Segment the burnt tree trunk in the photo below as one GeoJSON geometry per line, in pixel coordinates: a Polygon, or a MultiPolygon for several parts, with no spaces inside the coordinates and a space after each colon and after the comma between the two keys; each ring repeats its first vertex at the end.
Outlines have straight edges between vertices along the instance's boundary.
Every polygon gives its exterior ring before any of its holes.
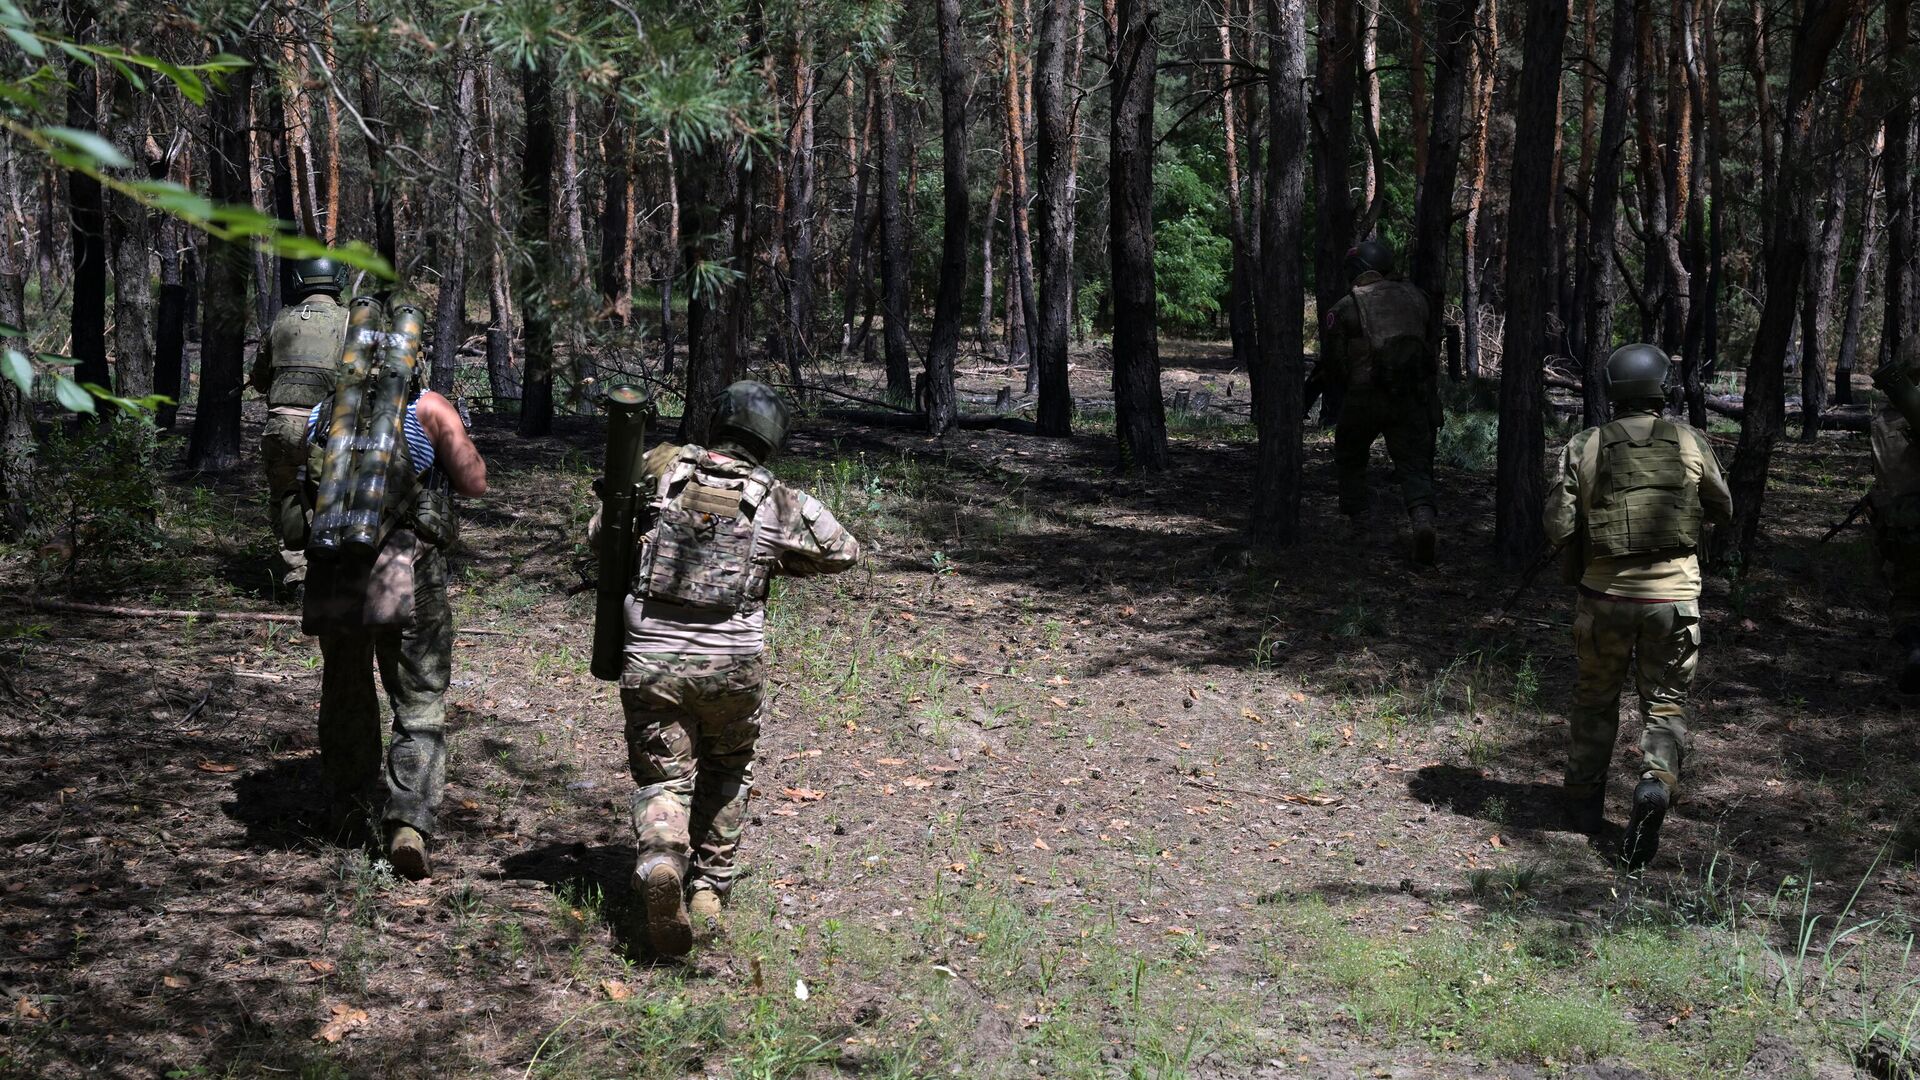
{"type": "Polygon", "coordinates": [[[1307,118],[1305,0],[1265,0],[1270,45],[1267,77],[1268,105],[1268,151],[1261,231],[1260,318],[1256,367],[1249,369],[1257,435],[1251,533],[1258,544],[1290,544],[1299,538],[1302,463],[1303,335],[1305,284],[1300,251],[1304,233],[1307,118]]]}
{"type": "Polygon", "coordinates": [[[631,317],[632,214],[630,201],[632,170],[628,154],[628,126],[620,117],[618,100],[609,99],[605,105],[600,143],[602,152],[602,195],[599,219],[600,242],[595,278],[608,315],[617,326],[625,326],[631,317]]]}
{"type": "MultiPolygon", "coordinates": [[[[1920,112],[1915,96],[1901,96],[1887,115],[1886,142],[1882,160],[1886,197],[1887,262],[1884,283],[1885,309],[1881,339],[1881,357],[1892,358],[1907,336],[1915,332],[1916,293],[1920,293],[1920,265],[1916,261],[1916,241],[1920,241],[1920,199],[1916,199],[1914,145],[1916,112],[1920,112]]],[[[1888,70],[1895,73],[1906,72],[1915,53],[1911,43],[1910,0],[1887,0],[1885,19],[1888,70]]]]}
{"type": "Polygon", "coordinates": [[[1496,547],[1503,562],[1510,567],[1524,566],[1537,558],[1543,543],[1541,518],[1544,505],[1543,359],[1548,347],[1547,317],[1554,293],[1551,274],[1557,242],[1549,227],[1562,57],[1568,25],[1567,0],[1529,0],[1523,44],[1523,66],[1519,78],[1509,220],[1506,285],[1508,311],[1503,338],[1496,488],[1496,547]]]}
{"type": "Polygon", "coordinates": [[[895,59],[890,51],[878,63],[879,89],[877,103],[881,166],[879,178],[880,190],[882,298],[888,397],[901,402],[912,401],[913,393],[910,359],[908,279],[910,260],[901,188],[902,150],[896,110],[895,59]]]}
{"type": "Polygon", "coordinates": [[[1855,257],[1851,262],[1853,272],[1847,308],[1836,356],[1832,401],[1837,406],[1853,405],[1852,378],[1856,365],[1875,252],[1879,245],[1879,204],[1874,195],[1879,171],[1879,159],[1876,155],[1863,166],[1859,195],[1862,217],[1855,257]]]}
{"type": "Polygon", "coordinates": [[[524,61],[519,73],[525,112],[525,129],[519,186],[518,241],[523,253],[514,263],[518,279],[513,287],[522,307],[524,367],[518,432],[524,436],[542,436],[550,433],[553,416],[553,372],[554,346],[550,291],[561,287],[560,272],[552,257],[550,231],[556,151],[552,94],[552,73],[543,58],[524,61]]]}
{"type": "Polygon", "coordinates": [[[1453,196],[1460,164],[1463,109],[1467,77],[1467,51],[1471,46],[1474,0],[1432,0],[1434,47],[1434,73],[1429,130],[1423,136],[1425,170],[1420,178],[1409,279],[1430,298],[1429,342],[1439,342],[1448,274],[1448,252],[1453,220],[1453,196]]]}
{"type": "Polygon", "coordinates": [[[1635,95],[1634,9],[1629,0],[1614,0],[1606,78],[1606,95],[1594,165],[1587,242],[1580,276],[1583,292],[1584,354],[1581,358],[1583,422],[1588,427],[1604,424],[1611,415],[1605,390],[1604,366],[1613,348],[1616,275],[1614,261],[1618,223],[1620,189],[1628,142],[1627,123],[1629,107],[1635,95]]]}
{"type": "Polygon", "coordinates": [[[940,58],[944,214],[941,258],[926,371],[928,380],[927,419],[930,432],[937,436],[945,433],[957,420],[954,374],[960,338],[963,296],[968,264],[970,211],[966,99],[969,89],[965,38],[961,22],[960,0],[938,0],[937,11],[940,58]]]}
{"type": "Polygon", "coordinates": [[[1220,51],[1220,89],[1226,172],[1231,269],[1229,283],[1228,318],[1234,363],[1251,371],[1257,348],[1257,332],[1255,326],[1255,257],[1246,221],[1234,83],[1234,54],[1230,4],[1217,28],[1220,51]]]}
{"type": "MultiPolygon", "coordinates": [[[[875,122],[876,102],[876,76],[868,70],[862,112],[864,117],[857,142],[853,132],[850,114],[847,139],[853,191],[852,216],[849,226],[847,268],[843,290],[843,312],[840,356],[843,361],[853,345],[856,312],[862,299],[870,294],[871,274],[867,257],[869,182],[871,167],[868,160],[875,122]]],[[[848,76],[849,109],[851,110],[851,72],[848,76]]],[[[988,234],[990,238],[992,212],[988,212],[988,234]]],[[[986,274],[991,279],[990,264],[986,274]]]]}
{"type": "Polygon", "coordinates": [[[1851,5],[1845,0],[1807,0],[1795,34],[1773,196],[1769,209],[1771,238],[1766,263],[1766,294],[1747,369],[1744,416],[1738,446],[1728,478],[1734,502],[1734,520],[1727,529],[1717,530],[1712,545],[1716,563],[1724,565],[1737,558],[1739,568],[1750,567],[1762,517],[1767,478],[1774,446],[1785,428],[1784,363],[1800,301],[1800,283],[1808,255],[1809,145],[1818,90],[1830,55],[1846,24],[1851,5]]]}
{"type": "Polygon", "coordinates": [[[1037,431],[1046,436],[1065,436],[1071,433],[1073,405],[1068,378],[1068,354],[1074,275],[1073,193],[1071,187],[1071,103],[1067,94],[1068,12],[1080,0],[1044,0],[1034,75],[1034,104],[1038,126],[1039,222],[1038,334],[1032,348],[1038,375],[1037,431]]]}
{"type": "MultiPolygon", "coordinates": [[[[200,378],[195,421],[189,442],[187,462],[191,469],[213,472],[233,469],[241,460],[241,413],[248,306],[248,282],[252,274],[252,255],[245,241],[208,240],[206,261],[200,378]]],[[[208,94],[208,193],[215,203],[252,206],[250,126],[253,67],[229,71],[223,86],[208,94]]]]}
{"type": "Polygon", "coordinates": [[[1159,368],[1153,222],[1154,93],[1157,53],[1152,0],[1117,0],[1118,35],[1111,84],[1110,152],[1111,165],[1110,234],[1114,320],[1112,353],[1117,434],[1123,467],[1147,471],[1165,470],[1169,459],[1159,368]]]}

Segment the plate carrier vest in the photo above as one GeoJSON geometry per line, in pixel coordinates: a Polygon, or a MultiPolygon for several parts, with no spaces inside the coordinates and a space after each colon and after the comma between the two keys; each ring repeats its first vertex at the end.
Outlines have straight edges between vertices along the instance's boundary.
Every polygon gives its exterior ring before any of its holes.
{"type": "Polygon", "coordinates": [[[288,308],[271,329],[273,354],[272,377],[268,399],[269,407],[309,409],[334,391],[340,373],[340,356],[348,320],[348,308],[336,302],[308,299],[296,307],[288,308]]]}
{"type": "Polygon", "coordinates": [[[1600,441],[1597,475],[1593,479],[1586,527],[1590,557],[1614,557],[1697,548],[1702,518],[1696,477],[1692,476],[1681,453],[1683,435],[1675,424],[1658,418],[1646,440],[1635,441],[1621,420],[1604,425],[1594,437],[1600,441]]]}
{"type": "Polygon", "coordinates": [[[655,526],[640,559],[633,592],[638,597],[699,611],[730,615],[759,606],[767,596],[768,574],[755,560],[758,544],[757,511],[777,483],[765,467],[753,467],[741,488],[715,487],[699,482],[710,474],[718,478],[739,471],[702,465],[707,450],[696,445],[682,448],[659,481],[654,502],[655,526]]]}

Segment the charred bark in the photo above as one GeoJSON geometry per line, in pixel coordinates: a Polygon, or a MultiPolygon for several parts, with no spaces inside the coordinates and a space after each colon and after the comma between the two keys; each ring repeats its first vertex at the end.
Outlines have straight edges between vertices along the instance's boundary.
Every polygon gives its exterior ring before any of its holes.
{"type": "Polygon", "coordinates": [[[1259,544],[1290,544],[1299,538],[1302,463],[1303,333],[1305,286],[1300,249],[1304,232],[1307,122],[1305,0],[1265,0],[1270,43],[1267,79],[1269,137],[1261,231],[1260,316],[1257,365],[1249,369],[1257,436],[1251,535],[1259,544]]]}
{"type": "Polygon", "coordinates": [[[1111,162],[1110,235],[1114,321],[1112,353],[1117,434],[1123,467],[1146,471],[1163,471],[1169,460],[1159,366],[1153,224],[1153,109],[1157,54],[1152,0],[1117,0],[1118,35],[1111,84],[1110,151],[1111,162]]]}
{"type": "Polygon", "coordinates": [[[1078,6],[1078,0],[1043,0],[1033,92],[1038,125],[1039,213],[1039,244],[1038,335],[1034,345],[1034,361],[1039,373],[1036,424],[1039,434],[1056,437],[1071,434],[1073,405],[1068,379],[1068,353],[1074,274],[1073,193],[1071,187],[1071,104],[1067,97],[1068,8],[1078,6]]]}
{"type": "Polygon", "coordinates": [[[944,434],[958,419],[954,374],[960,338],[963,296],[968,260],[970,212],[966,101],[969,79],[959,0],[938,0],[937,11],[940,63],[944,209],[942,251],[926,370],[928,382],[928,429],[935,435],[944,434]]]}
{"type": "Polygon", "coordinates": [[[513,262],[518,273],[514,288],[522,307],[524,365],[518,431],[523,436],[544,436],[551,431],[553,415],[553,377],[554,343],[550,293],[561,284],[553,259],[550,235],[556,153],[552,91],[552,71],[543,58],[524,61],[519,72],[525,115],[525,130],[519,182],[519,217],[517,233],[522,256],[513,262]]]}
{"type": "MultiPolygon", "coordinates": [[[[206,246],[205,306],[196,417],[189,443],[187,461],[190,468],[210,472],[229,470],[241,464],[241,403],[252,257],[244,241],[209,240],[206,246]]],[[[253,67],[229,71],[224,84],[208,95],[209,194],[215,203],[251,206],[253,200],[250,138],[253,67]]]]}

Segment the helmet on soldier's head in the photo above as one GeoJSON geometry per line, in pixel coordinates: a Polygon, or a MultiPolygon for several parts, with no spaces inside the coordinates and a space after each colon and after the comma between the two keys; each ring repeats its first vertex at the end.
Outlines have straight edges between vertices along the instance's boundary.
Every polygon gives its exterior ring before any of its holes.
{"type": "Polygon", "coordinates": [[[1606,396],[1610,402],[1617,403],[1638,399],[1659,398],[1664,395],[1666,379],[1670,368],[1670,359],[1661,349],[1649,344],[1631,344],[1618,349],[1611,354],[1605,366],[1606,396]]]}
{"type": "Polygon", "coordinates": [[[331,258],[320,257],[293,261],[288,268],[295,297],[301,297],[314,293],[324,293],[338,298],[343,290],[343,268],[331,258]]]}
{"type": "Polygon", "coordinates": [[[1393,273],[1395,257],[1392,247],[1384,242],[1370,239],[1363,241],[1350,249],[1345,258],[1345,268],[1350,281],[1368,272],[1373,272],[1385,276],[1393,273]]]}
{"type": "Polygon", "coordinates": [[[714,399],[709,441],[715,444],[730,444],[745,452],[759,465],[768,460],[784,441],[788,430],[791,410],[772,388],[758,381],[741,380],[725,388],[714,399]]]}

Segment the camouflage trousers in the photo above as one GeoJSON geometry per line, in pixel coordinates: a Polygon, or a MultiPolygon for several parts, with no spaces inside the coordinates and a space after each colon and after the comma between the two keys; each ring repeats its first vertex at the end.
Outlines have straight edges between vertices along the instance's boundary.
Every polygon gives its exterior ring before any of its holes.
{"type": "Polygon", "coordinates": [[[1905,644],[1920,644],[1920,629],[1920,530],[1904,529],[1876,522],[1874,526],[1875,547],[1880,558],[1882,577],[1889,591],[1889,620],[1897,637],[1905,644]]]}
{"type": "Polygon", "coordinates": [[[631,771],[638,788],[631,799],[631,818],[641,858],[666,851],[690,863],[689,884],[710,887],[724,896],[737,875],[736,856],[752,786],[752,767],[763,709],[767,665],[761,656],[643,654],[629,655],[620,685],[631,771]]]}
{"type": "Polygon", "coordinates": [[[1671,788],[1677,787],[1685,753],[1692,746],[1685,713],[1701,641],[1698,601],[1643,603],[1612,599],[1582,591],[1577,604],[1574,632],[1579,667],[1570,724],[1566,787],[1576,795],[1604,787],[1618,736],[1620,690],[1630,667],[1634,675],[1643,726],[1640,743],[1644,759],[1641,776],[1659,778],[1671,788]]]}
{"type": "Polygon", "coordinates": [[[1433,465],[1437,432],[1423,404],[1373,390],[1352,390],[1345,397],[1336,429],[1334,450],[1341,513],[1351,516],[1365,515],[1368,507],[1368,469],[1373,442],[1383,436],[1406,509],[1434,505],[1433,465]]]}
{"type": "Polygon", "coordinates": [[[452,656],[453,626],[447,594],[447,565],[443,553],[423,545],[415,560],[415,605],[413,622],[409,627],[332,631],[319,635],[324,665],[318,730],[323,774],[334,799],[377,803],[384,787],[384,822],[409,825],[431,836],[442,797],[446,763],[444,694],[449,684],[452,656]],[[375,665],[394,714],[384,785],[380,773],[381,750],[380,711],[374,684],[375,665]]]}
{"type": "MultiPolygon", "coordinates": [[[[299,470],[306,462],[307,414],[275,411],[270,413],[262,435],[261,454],[267,484],[269,519],[277,528],[284,500],[298,497],[299,470]]],[[[305,551],[282,548],[279,553],[284,582],[290,584],[304,580],[306,564],[305,551]]]]}

